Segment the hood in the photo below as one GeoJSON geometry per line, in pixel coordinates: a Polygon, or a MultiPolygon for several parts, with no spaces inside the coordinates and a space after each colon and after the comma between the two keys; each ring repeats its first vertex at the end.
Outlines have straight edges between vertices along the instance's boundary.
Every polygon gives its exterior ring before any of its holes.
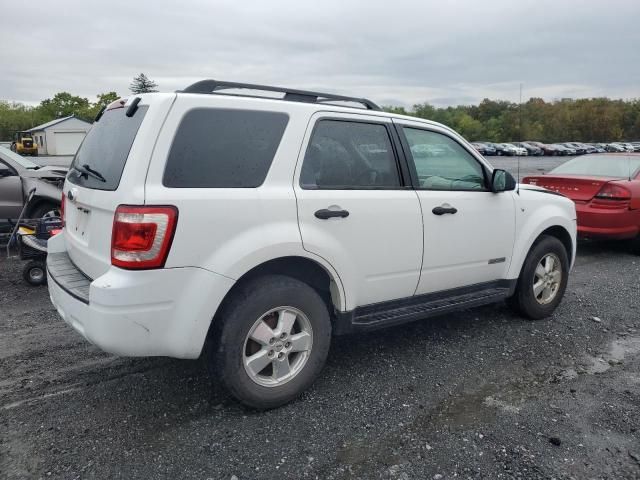
{"type": "Polygon", "coordinates": [[[21,177],[27,178],[42,179],[49,179],[56,180],[65,178],[68,171],[68,167],[54,166],[46,166],[40,168],[36,170],[32,169],[26,169],[20,172],[21,177]]]}

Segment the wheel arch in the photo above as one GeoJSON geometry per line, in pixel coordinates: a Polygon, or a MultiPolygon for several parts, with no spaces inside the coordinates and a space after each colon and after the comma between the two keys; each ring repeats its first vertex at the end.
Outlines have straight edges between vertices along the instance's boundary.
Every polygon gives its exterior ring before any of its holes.
{"type": "Polygon", "coordinates": [[[549,227],[541,232],[531,246],[530,249],[534,246],[543,235],[546,235],[554,237],[561,241],[565,248],[567,252],[569,259],[569,265],[572,265],[574,258],[574,249],[573,240],[570,234],[564,227],[557,225],[549,227]]]}
{"type": "Polygon", "coordinates": [[[569,259],[569,265],[572,266],[575,259],[575,241],[566,227],[557,223],[540,227],[538,231],[530,237],[526,245],[522,249],[518,259],[510,267],[508,278],[518,279],[519,278],[526,259],[531,251],[540,239],[545,235],[554,237],[561,241],[565,248],[569,259]]]}
{"type": "Polygon", "coordinates": [[[346,304],[343,286],[338,274],[332,269],[324,265],[319,261],[306,257],[293,255],[270,259],[252,267],[240,276],[221,302],[214,317],[217,316],[223,305],[234,295],[235,291],[247,282],[263,275],[276,274],[289,276],[309,285],[317,291],[327,303],[329,309],[343,310],[346,304]]]}

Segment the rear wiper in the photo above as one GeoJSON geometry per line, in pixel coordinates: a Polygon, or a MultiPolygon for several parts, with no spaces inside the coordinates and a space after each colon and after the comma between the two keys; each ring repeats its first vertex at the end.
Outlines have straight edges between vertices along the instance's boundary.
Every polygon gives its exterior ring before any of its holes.
{"type": "Polygon", "coordinates": [[[86,176],[91,176],[103,182],[107,182],[104,176],[97,171],[93,169],[87,164],[81,165],[73,165],[73,168],[82,174],[86,176]]]}

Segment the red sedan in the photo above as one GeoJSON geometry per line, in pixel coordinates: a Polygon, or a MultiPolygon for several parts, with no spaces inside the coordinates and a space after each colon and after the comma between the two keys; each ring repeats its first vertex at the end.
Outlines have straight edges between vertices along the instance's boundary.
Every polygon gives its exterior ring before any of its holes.
{"type": "Polygon", "coordinates": [[[636,239],[640,242],[640,154],[600,154],[577,157],[557,167],[545,175],[524,177],[522,183],[534,185],[558,192],[572,199],[576,205],[578,229],[578,235],[584,238],[636,239]]]}

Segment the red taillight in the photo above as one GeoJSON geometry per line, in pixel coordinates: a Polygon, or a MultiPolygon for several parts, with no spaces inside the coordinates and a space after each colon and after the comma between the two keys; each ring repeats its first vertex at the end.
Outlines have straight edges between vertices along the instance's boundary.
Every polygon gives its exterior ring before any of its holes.
{"type": "Polygon", "coordinates": [[[65,225],[65,205],[66,197],[63,191],[61,198],[60,210],[60,214],[62,225],[63,228],[65,225]]]}
{"type": "Polygon", "coordinates": [[[601,189],[595,196],[596,199],[604,200],[627,201],[631,199],[631,192],[627,189],[621,186],[614,184],[609,183],[604,185],[601,189]]]}
{"type": "Polygon", "coordinates": [[[177,222],[178,213],[177,208],[170,206],[131,206],[121,205],[116,210],[114,217],[111,246],[111,261],[112,265],[127,269],[147,269],[163,267],[169,252],[177,222]]]}

